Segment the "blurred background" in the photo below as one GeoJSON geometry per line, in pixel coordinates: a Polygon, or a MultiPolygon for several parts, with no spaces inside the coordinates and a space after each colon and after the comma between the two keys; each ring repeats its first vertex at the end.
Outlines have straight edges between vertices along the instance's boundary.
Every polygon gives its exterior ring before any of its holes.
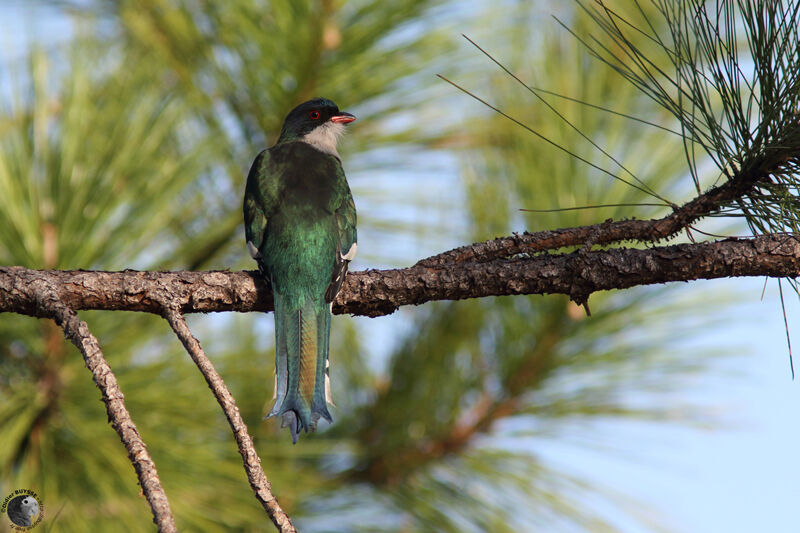
{"type": "MultiPolygon", "coordinates": [[[[254,269],[244,247],[240,208],[246,173],[257,152],[273,143],[287,110],[308,98],[324,95],[359,117],[339,147],[359,213],[359,254],[351,269],[401,267],[453,247],[501,235],[600,222],[608,218],[663,216],[665,209],[646,205],[544,213],[518,211],[654,201],[639,191],[558,150],[435,77],[437,72],[473,90],[522,122],[594,164],[621,174],[613,162],[459,35],[464,32],[530,85],[669,127],[671,119],[604,64],[594,61],[553,15],[585,39],[599,31],[576,3],[534,2],[212,0],[3,0],[0,8],[0,264],[47,269],[254,269]]],[[[795,531],[800,473],[797,384],[792,382],[777,283],[747,278],[608,292],[591,296],[592,318],[561,296],[509,297],[427,304],[377,319],[334,317],[331,354],[335,422],[294,445],[274,420],[262,421],[272,396],[273,327],[271,314],[190,316],[190,324],[239,403],[277,497],[301,531],[679,531],[795,531]]],[[[27,487],[42,496],[46,531],[152,531],[151,513],[81,357],[51,322],[5,313],[0,321],[0,494],[27,487]]],[[[133,312],[82,312],[119,379],[127,404],[158,468],[181,531],[268,531],[272,526],[252,495],[227,424],[200,375],[162,319],[133,312]]],[[[679,204],[694,193],[680,138],[665,130],[550,94],[545,100],[658,193],[679,204]]],[[[716,220],[698,227],[731,235],[747,231],[733,219],[716,220]]],[[[794,294],[786,300],[790,330],[796,331],[800,309],[794,294]]],[[[611,2],[624,13],[633,2],[611,2]]],[[[709,172],[700,185],[709,187],[716,176],[709,172]]]]}

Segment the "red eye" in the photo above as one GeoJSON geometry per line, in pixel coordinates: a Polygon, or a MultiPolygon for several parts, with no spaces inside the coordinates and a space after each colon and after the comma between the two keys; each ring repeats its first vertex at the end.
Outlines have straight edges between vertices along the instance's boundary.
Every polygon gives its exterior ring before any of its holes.
{"type": "Polygon", "coordinates": [[[320,118],[320,112],[317,110],[313,110],[309,112],[309,116],[312,120],[316,120],[320,118]]]}

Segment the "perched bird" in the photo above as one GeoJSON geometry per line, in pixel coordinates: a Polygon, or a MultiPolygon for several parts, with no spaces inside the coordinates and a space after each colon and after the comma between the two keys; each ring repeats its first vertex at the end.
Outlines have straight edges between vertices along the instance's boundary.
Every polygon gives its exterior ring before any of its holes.
{"type": "Polygon", "coordinates": [[[275,404],[267,417],[282,416],[282,427],[289,426],[293,443],[297,442],[300,430],[314,430],[320,417],[333,422],[326,403],[331,403],[328,364],[332,303],[343,283],[349,263],[356,254],[356,210],[336,146],[346,124],[356,120],[352,114],[340,111],[335,103],[323,98],[317,98],[299,105],[288,114],[276,144],[256,157],[249,172],[243,206],[247,247],[273,291],[276,340],[276,359],[275,404]]]}

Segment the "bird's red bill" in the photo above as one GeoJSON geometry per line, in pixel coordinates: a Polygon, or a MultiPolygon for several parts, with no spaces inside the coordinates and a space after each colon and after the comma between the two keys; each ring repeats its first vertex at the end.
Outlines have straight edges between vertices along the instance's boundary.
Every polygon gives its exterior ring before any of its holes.
{"type": "Polygon", "coordinates": [[[330,119],[332,122],[346,124],[355,121],[356,117],[352,115],[348,114],[343,114],[337,115],[331,117],[330,119]]]}

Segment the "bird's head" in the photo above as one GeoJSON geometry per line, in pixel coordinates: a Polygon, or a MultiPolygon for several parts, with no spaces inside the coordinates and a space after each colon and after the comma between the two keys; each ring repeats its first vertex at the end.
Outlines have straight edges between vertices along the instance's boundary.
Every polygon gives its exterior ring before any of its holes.
{"type": "Polygon", "coordinates": [[[284,122],[278,143],[298,140],[305,141],[321,151],[330,153],[337,156],[336,147],[337,139],[344,131],[344,125],[357,119],[352,114],[340,111],[337,105],[328,99],[320,98],[315,98],[297,106],[288,114],[284,122]]]}

